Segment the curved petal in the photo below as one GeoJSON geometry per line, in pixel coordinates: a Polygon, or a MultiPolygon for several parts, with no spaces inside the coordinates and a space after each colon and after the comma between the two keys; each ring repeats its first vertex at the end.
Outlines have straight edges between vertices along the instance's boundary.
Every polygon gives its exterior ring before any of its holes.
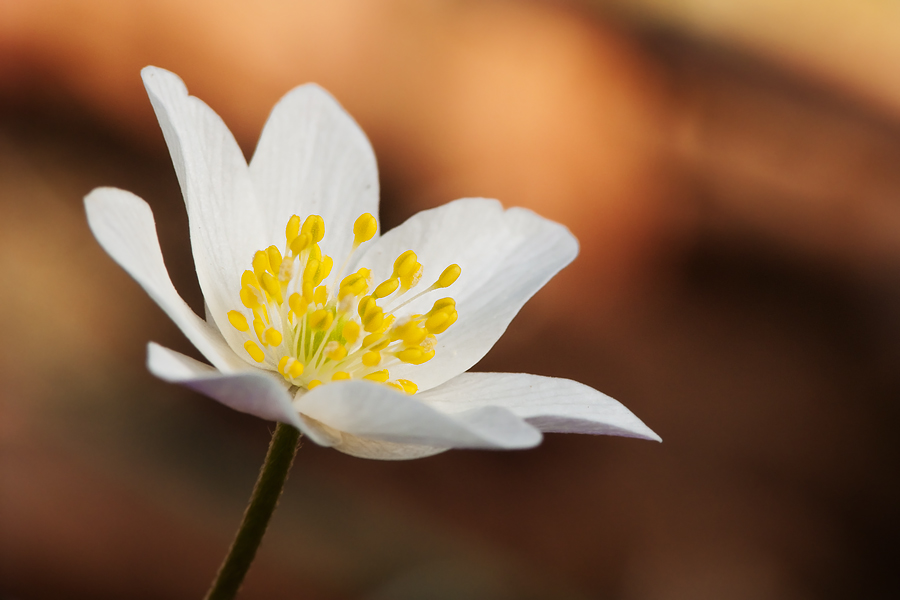
{"type": "Polygon", "coordinates": [[[219,329],[234,351],[244,359],[241,349],[242,337],[227,323],[227,311],[240,306],[239,292],[241,273],[249,267],[254,252],[273,243],[265,237],[262,210],[256,199],[245,159],[233,137],[218,115],[199,99],[189,95],[183,81],[172,73],[152,66],[142,69],[142,77],[171,154],[188,212],[193,256],[201,289],[219,329]]]}
{"type": "Polygon", "coordinates": [[[295,426],[319,445],[331,445],[332,438],[323,435],[315,428],[309,427],[299,416],[291,403],[292,397],[285,386],[271,373],[259,370],[228,374],[222,373],[189,357],[151,342],[148,346],[147,366],[151,373],[167,382],[181,384],[218,401],[235,410],[253,415],[263,419],[283,422],[295,426]]]}
{"type": "Polygon", "coordinates": [[[524,374],[486,373],[465,373],[441,385],[417,396],[424,404],[450,414],[485,406],[503,407],[545,432],[578,433],[614,435],[660,441],[662,439],[619,402],[592,388],[571,380],[524,374]]]}
{"type": "Polygon", "coordinates": [[[333,448],[354,457],[381,460],[408,460],[428,457],[450,450],[446,447],[435,447],[416,444],[402,444],[367,438],[358,437],[347,433],[342,433],[340,442],[334,445],[333,448]]]}
{"type": "MultiPolygon", "coordinates": [[[[448,296],[455,298],[459,320],[438,338],[435,357],[427,363],[417,366],[402,364],[391,366],[391,377],[411,379],[423,392],[467,370],[481,359],[500,337],[524,303],[577,254],[579,244],[566,227],[521,208],[503,209],[498,201],[483,199],[462,199],[419,213],[383,236],[358,260],[358,264],[372,269],[375,283],[391,276],[394,261],[399,254],[409,249],[415,250],[424,268],[420,287],[424,289],[436,280],[445,267],[453,263],[459,264],[462,270],[459,278],[450,288],[432,291],[403,308],[405,314],[428,312],[436,299],[448,296]]],[[[388,309],[394,301],[385,303],[388,309]]]]}
{"type": "Polygon", "coordinates": [[[216,329],[198,317],[183,300],[175,289],[167,273],[156,234],[154,218],[147,203],[132,193],[114,188],[97,188],[84,198],[89,227],[101,245],[113,259],[131,275],[158,304],[205,357],[220,370],[228,372],[247,368],[245,363],[237,357],[216,329]]]}
{"type": "Polygon", "coordinates": [[[353,119],[330,94],[315,84],[308,84],[296,88],[283,97],[274,107],[267,121],[250,164],[250,173],[258,200],[263,210],[265,231],[271,240],[269,244],[283,245],[285,224],[294,213],[304,218],[312,213],[323,216],[327,233],[321,244],[322,251],[334,258],[336,271],[353,246],[353,223],[362,213],[371,213],[377,217],[379,192],[377,167],[374,153],[366,136],[353,119]]]}
{"type": "Polygon", "coordinates": [[[482,406],[449,415],[429,407],[415,399],[383,385],[362,381],[349,381],[322,385],[296,399],[294,405],[299,412],[337,430],[357,437],[397,443],[428,446],[436,448],[487,448],[508,449],[533,447],[541,441],[541,433],[504,408],[489,406],[482,406]]]}

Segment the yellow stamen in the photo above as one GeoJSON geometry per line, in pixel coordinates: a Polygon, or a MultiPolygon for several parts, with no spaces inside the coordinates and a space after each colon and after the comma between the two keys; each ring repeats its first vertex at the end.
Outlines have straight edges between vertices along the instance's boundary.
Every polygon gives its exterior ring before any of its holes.
{"type": "Polygon", "coordinates": [[[244,343],[244,347],[252,359],[259,363],[263,362],[265,358],[265,354],[263,352],[256,343],[251,340],[244,343]]]}
{"type": "Polygon", "coordinates": [[[358,246],[363,243],[371,239],[377,231],[377,222],[374,216],[369,213],[366,213],[362,215],[355,221],[353,229],[354,233],[354,246],[358,246]]]}
{"type": "Polygon", "coordinates": [[[389,378],[389,373],[387,369],[382,370],[373,372],[366,375],[362,378],[364,379],[380,383],[386,382],[389,378]]]}
{"type": "Polygon", "coordinates": [[[399,278],[393,277],[379,284],[373,292],[372,297],[377,299],[379,298],[383,298],[391,294],[399,287],[400,283],[399,278]]]}
{"type": "Polygon", "coordinates": [[[350,379],[350,375],[346,372],[342,371],[338,371],[333,374],[331,379],[333,380],[331,381],[349,380],[350,379]]]}
{"type": "Polygon", "coordinates": [[[416,393],[418,388],[416,384],[410,380],[404,379],[399,379],[395,381],[403,388],[403,391],[409,395],[412,395],[416,393]]]}
{"type": "Polygon", "coordinates": [[[228,319],[232,326],[240,331],[245,332],[249,331],[250,327],[244,314],[234,310],[227,312],[228,319]]]}
{"type": "Polygon", "coordinates": [[[324,330],[329,328],[333,321],[333,314],[325,308],[321,309],[318,309],[312,312],[309,317],[309,323],[312,328],[319,330],[324,330]]]}
{"type": "Polygon", "coordinates": [[[265,331],[265,341],[270,345],[276,347],[280,345],[282,341],[282,334],[274,328],[270,328],[265,331]]]}
{"type": "Polygon", "coordinates": [[[310,215],[305,221],[301,229],[301,233],[306,233],[310,235],[313,243],[318,243],[323,239],[325,231],[325,226],[323,218],[318,215],[310,215]]]}
{"type": "Polygon", "coordinates": [[[380,352],[376,351],[370,351],[363,354],[361,360],[364,365],[368,367],[373,367],[378,365],[381,360],[381,356],[380,352]]]}
{"type": "Polygon", "coordinates": [[[342,334],[344,338],[349,345],[353,345],[357,340],[360,333],[360,326],[354,321],[347,321],[343,327],[342,334]]]}
{"type": "Polygon", "coordinates": [[[461,273],[461,268],[456,264],[452,264],[444,269],[437,281],[432,287],[436,289],[449,287],[451,285],[457,280],[461,273]]]}
{"type": "Polygon", "coordinates": [[[311,380],[307,385],[307,390],[312,390],[321,385],[323,383],[319,380],[315,379],[316,380],[311,380]]]}
{"type": "Polygon", "coordinates": [[[286,227],[285,233],[287,245],[289,248],[291,244],[299,234],[300,224],[300,217],[294,214],[289,220],[286,227]]]}

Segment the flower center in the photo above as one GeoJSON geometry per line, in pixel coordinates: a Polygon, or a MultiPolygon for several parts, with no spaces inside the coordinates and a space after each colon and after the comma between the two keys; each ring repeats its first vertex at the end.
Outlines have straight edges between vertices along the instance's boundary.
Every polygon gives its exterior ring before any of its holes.
{"type": "Polygon", "coordinates": [[[232,326],[245,335],[244,349],[252,359],[279,373],[293,385],[310,389],[333,380],[364,379],[382,383],[409,394],[414,394],[418,388],[414,382],[404,379],[390,380],[389,366],[396,363],[421,364],[434,357],[436,338],[457,320],[455,301],[448,297],[437,300],[429,312],[397,318],[393,313],[428,292],[450,286],[460,276],[461,268],[455,264],[448,266],[430,287],[406,298],[419,284],[423,268],[412,249],[405,251],[395,260],[391,277],[380,283],[370,293],[371,271],[365,267],[340,279],[353,254],[361,244],[371,239],[377,230],[376,218],[366,212],[353,224],[354,244],[336,279],[341,284],[334,290],[322,283],[330,274],[335,261],[322,253],[319,243],[324,237],[325,225],[321,216],[311,215],[301,224],[300,216],[292,215],[285,228],[286,245],[283,253],[274,245],[254,253],[251,270],[243,272],[239,296],[245,310],[231,310],[227,316],[232,326]],[[393,305],[389,309],[378,304],[389,302],[393,305]]]}

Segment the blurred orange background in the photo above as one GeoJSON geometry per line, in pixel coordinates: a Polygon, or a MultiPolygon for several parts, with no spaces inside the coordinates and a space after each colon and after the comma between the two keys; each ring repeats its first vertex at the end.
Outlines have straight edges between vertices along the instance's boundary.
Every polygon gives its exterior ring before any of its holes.
{"type": "Polygon", "coordinates": [[[202,315],[178,184],[138,72],[147,63],[170,69],[225,119],[249,157],[271,106],[294,85],[316,80],[339,99],[372,139],[381,171],[383,222],[390,228],[418,210],[464,196],[490,196],[564,222],[582,242],[581,256],[530,302],[478,369],[521,371],[578,379],[618,398],[664,438],[662,445],[625,439],[551,435],[534,451],[507,453],[457,451],[401,464],[363,461],[306,443],[241,598],[414,599],[613,598],[622,600],[876,598],[900,596],[897,426],[900,408],[900,9],[876,0],[712,0],[428,1],[236,2],[6,0],[0,4],[0,352],[0,598],[201,598],[240,519],[273,426],[152,378],[143,367],[147,340],[194,353],[172,323],[102,251],[87,229],[81,198],[96,185],[113,185],[133,191],[152,204],[173,282],[202,315]]]}

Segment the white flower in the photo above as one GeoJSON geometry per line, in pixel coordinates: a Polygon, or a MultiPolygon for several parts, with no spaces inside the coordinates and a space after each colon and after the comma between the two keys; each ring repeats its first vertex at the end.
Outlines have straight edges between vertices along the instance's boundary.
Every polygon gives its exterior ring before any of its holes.
{"type": "Polygon", "coordinates": [[[566,228],[519,207],[505,210],[495,200],[463,199],[418,214],[382,237],[377,230],[378,178],[374,154],[362,130],[328,93],[314,85],[299,86],[274,107],[249,166],[223,121],[199,99],[188,95],[183,82],[173,73],[148,66],[141,73],[171,154],[188,211],[194,262],[207,307],[206,321],[194,314],[173,287],[163,262],[150,207],[134,194],[114,188],[97,188],[84,199],[91,229],[103,247],[143,287],[209,361],[212,367],[150,342],[148,368],[165,381],[181,383],[240,411],[294,425],[315,442],[358,456],[385,459],[418,458],[450,448],[527,448],[539,444],[543,431],[623,435],[658,440],[658,436],[617,401],[574,381],[522,374],[466,373],[496,342],[525,301],[577,255],[577,242],[566,228]]]}

